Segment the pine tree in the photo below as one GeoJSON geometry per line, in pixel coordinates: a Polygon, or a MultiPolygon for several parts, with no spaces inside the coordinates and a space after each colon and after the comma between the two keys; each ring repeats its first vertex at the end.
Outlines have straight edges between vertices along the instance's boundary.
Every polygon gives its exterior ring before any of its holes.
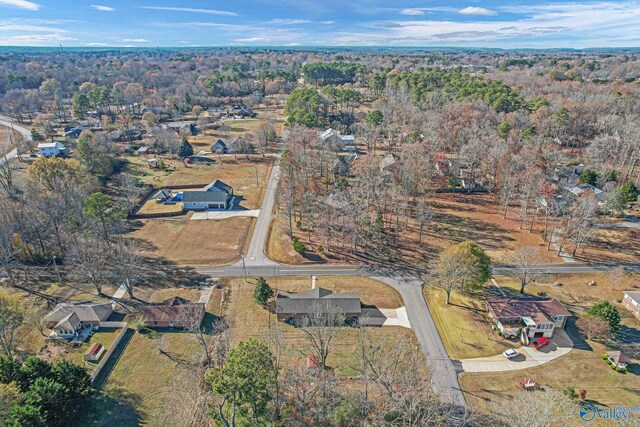
{"type": "Polygon", "coordinates": [[[179,149],[179,153],[178,154],[180,158],[184,158],[192,156],[194,153],[194,149],[192,145],[185,139],[184,139],[181,144],[179,149]]]}
{"type": "Polygon", "coordinates": [[[254,290],[254,298],[256,302],[260,305],[264,307],[267,303],[270,298],[274,295],[274,291],[263,277],[259,277],[257,281],[256,286],[254,290]]]}

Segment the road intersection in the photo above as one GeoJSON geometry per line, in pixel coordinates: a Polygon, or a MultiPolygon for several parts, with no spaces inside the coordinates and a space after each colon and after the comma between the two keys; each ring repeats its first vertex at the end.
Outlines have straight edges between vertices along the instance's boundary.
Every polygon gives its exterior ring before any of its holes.
{"type": "MultiPolygon", "coordinates": [[[[386,283],[398,291],[404,300],[409,320],[418,340],[429,370],[434,389],[441,397],[444,402],[463,408],[467,405],[459,385],[454,365],[447,353],[422,293],[423,280],[415,273],[392,268],[369,265],[332,265],[322,264],[284,265],[270,260],[265,253],[265,248],[275,205],[276,192],[281,173],[280,168],[280,160],[283,150],[278,150],[268,183],[266,191],[247,254],[240,262],[227,266],[197,267],[196,272],[213,277],[302,276],[367,276],[386,283]]],[[[610,271],[620,263],[596,263],[590,264],[566,263],[564,264],[539,264],[534,267],[536,272],[552,274],[593,273],[610,271]]],[[[517,267],[505,265],[493,265],[493,274],[509,274],[515,271],[517,267]]],[[[623,264],[627,271],[640,271],[640,262],[623,264]]]]}

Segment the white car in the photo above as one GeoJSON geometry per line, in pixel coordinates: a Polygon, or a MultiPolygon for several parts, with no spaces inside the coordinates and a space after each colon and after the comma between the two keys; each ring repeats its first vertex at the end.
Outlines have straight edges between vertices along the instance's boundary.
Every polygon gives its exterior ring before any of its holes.
{"type": "Polygon", "coordinates": [[[507,359],[511,359],[519,355],[519,354],[518,350],[514,349],[509,349],[505,351],[504,350],[503,354],[507,359]]]}

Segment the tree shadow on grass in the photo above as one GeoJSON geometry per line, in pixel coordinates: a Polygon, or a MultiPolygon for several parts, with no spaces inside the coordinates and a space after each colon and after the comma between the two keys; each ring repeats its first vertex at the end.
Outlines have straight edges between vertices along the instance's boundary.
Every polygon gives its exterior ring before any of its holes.
{"type": "Polygon", "coordinates": [[[143,400],[142,396],[130,392],[121,384],[111,384],[109,391],[97,391],[92,400],[91,410],[84,411],[86,417],[78,422],[78,425],[85,426],[109,427],[115,425],[124,427],[141,425],[144,414],[140,413],[136,408],[139,408],[143,400]]]}

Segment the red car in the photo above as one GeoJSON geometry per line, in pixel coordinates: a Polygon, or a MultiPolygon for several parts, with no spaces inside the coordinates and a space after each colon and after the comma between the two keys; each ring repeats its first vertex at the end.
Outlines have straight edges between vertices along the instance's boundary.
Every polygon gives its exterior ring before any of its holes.
{"type": "Polygon", "coordinates": [[[534,341],[531,345],[534,349],[538,350],[543,347],[549,344],[550,343],[550,339],[545,337],[541,337],[534,341]]]}

